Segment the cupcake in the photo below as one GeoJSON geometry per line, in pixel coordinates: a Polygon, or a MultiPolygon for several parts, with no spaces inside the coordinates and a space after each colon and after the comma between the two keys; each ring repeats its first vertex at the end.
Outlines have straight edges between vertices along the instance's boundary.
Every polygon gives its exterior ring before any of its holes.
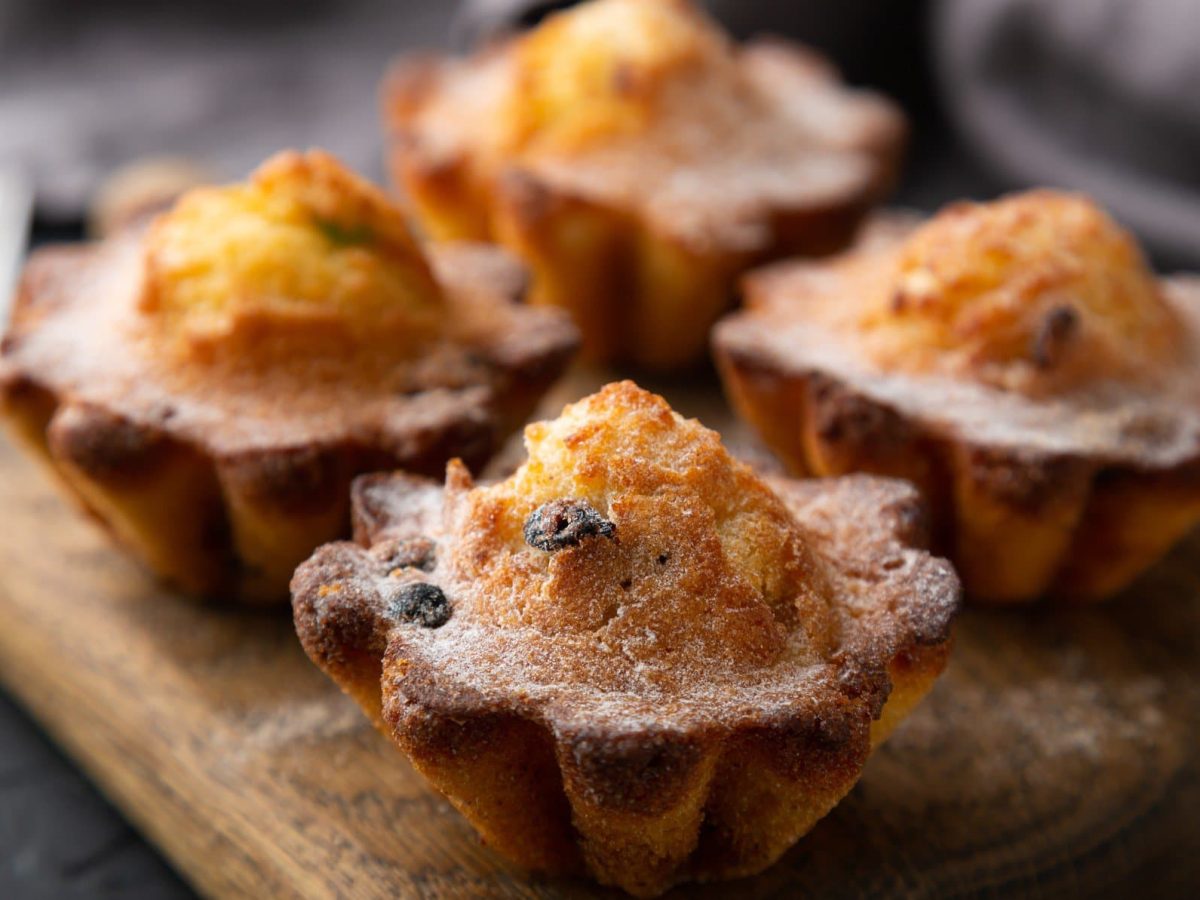
{"type": "Polygon", "coordinates": [[[349,532],[349,482],[360,472],[397,468],[434,474],[452,457],[481,464],[505,434],[519,425],[564,366],[578,340],[565,314],[518,305],[524,282],[521,266],[502,250],[450,243],[428,252],[413,239],[402,215],[381,193],[322,152],[279,154],[243,184],[192,190],[149,227],[124,230],[97,243],[36,250],[26,267],[0,357],[0,411],[27,445],[50,465],[68,491],[153,572],[188,592],[252,601],[283,602],[292,571],[316,546],[349,532]]]}
{"type": "Polygon", "coordinates": [[[354,487],[355,541],[325,545],[297,571],[292,587],[296,629],[311,659],[356,700],[428,780],[477,828],[487,844],[524,867],[557,873],[584,873],[640,896],[652,896],[683,880],[728,878],[755,873],[771,864],[851,790],[871,752],[927,692],[945,664],[960,587],[951,566],[922,549],[924,516],[915,490],[902,482],[865,476],[820,481],[766,480],[728,454],[715,433],[674,413],[664,400],[624,381],[568,407],[559,419],[526,427],[527,461],[506,481],[477,486],[462,465],[450,463],[444,485],[405,474],[364,476],[354,487]]]}
{"type": "Polygon", "coordinates": [[[931,506],[937,546],[953,558],[970,597],[1015,604],[1049,596],[1085,601],[1103,599],[1121,590],[1200,520],[1200,375],[1195,348],[1200,331],[1200,282],[1188,277],[1157,278],[1132,238],[1086,197],[1038,190],[984,204],[956,203],[927,222],[881,222],[854,250],[824,263],[782,263],[751,274],[745,281],[746,309],[718,325],[713,342],[728,393],[735,407],[795,473],[825,476],[862,471],[906,478],[918,485],[931,506]]]}
{"type": "Polygon", "coordinates": [[[595,361],[620,361],[664,370],[686,366],[705,356],[708,329],[729,303],[735,276],[751,264],[788,255],[827,253],[841,248],[893,180],[905,126],[898,111],[881,97],[843,87],[832,67],[809,50],[776,39],[737,45],[697,8],[684,0],[595,0],[547,17],[535,30],[461,59],[416,58],[400,61],[382,88],[392,173],[425,230],[435,239],[495,239],[522,257],[533,271],[531,302],[568,309],[583,333],[583,354],[595,361]]]}

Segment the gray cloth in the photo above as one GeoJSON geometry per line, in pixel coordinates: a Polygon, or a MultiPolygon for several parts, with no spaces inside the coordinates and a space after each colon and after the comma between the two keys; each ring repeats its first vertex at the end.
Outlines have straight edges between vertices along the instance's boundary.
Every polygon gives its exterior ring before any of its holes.
{"type": "Polygon", "coordinates": [[[978,156],[1013,185],[1046,184],[1073,188],[1093,194],[1171,263],[1200,264],[1200,1],[1176,0],[941,0],[934,11],[934,40],[938,77],[950,114],[978,156]]]}

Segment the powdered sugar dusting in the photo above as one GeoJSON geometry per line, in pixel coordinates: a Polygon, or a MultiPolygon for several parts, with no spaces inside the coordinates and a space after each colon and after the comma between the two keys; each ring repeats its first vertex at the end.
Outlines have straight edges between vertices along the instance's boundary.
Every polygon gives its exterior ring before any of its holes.
{"type": "MultiPolygon", "coordinates": [[[[842,694],[851,669],[862,696],[861,714],[871,715],[887,693],[884,670],[901,648],[944,640],[958,601],[957,580],[947,565],[908,545],[915,494],[906,484],[864,477],[808,484],[777,480],[774,496],[716,446],[704,451],[658,432],[651,440],[660,451],[675,445],[685,478],[741,494],[727,499],[737,508],[772,502],[802,542],[779,558],[794,570],[776,586],[785,569],[756,575],[758,590],[783,591],[787,604],[774,610],[760,599],[746,600],[745,565],[781,565],[770,557],[739,557],[739,543],[723,545],[716,537],[712,509],[685,491],[665,489],[664,456],[640,461],[656,475],[637,474],[639,462],[616,455],[587,412],[577,427],[595,438],[613,479],[628,479],[626,488],[592,498],[617,526],[615,538],[595,537],[553,554],[527,547],[519,535],[520,513],[506,526],[507,503],[537,504],[524,480],[529,468],[556,458],[537,446],[529,466],[513,476],[517,499],[509,500],[504,485],[476,491],[461,483],[447,489],[443,521],[434,526],[428,509],[434,491],[409,479],[374,476],[355,501],[371,525],[360,538],[412,538],[418,528],[436,543],[436,567],[430,572],[381,566],[373,553],[352,555],[329,597],[353,596],[379,613],[400,584],[426,579],[443,587],[454,613],[442,627],[427,628],[396,622],[389,625],[390,655],[436,680],[440,695],[560,723],[565,715],[618,728],[656,727],[685,728],[810,716],[842,694]],[[719,453],[726,475],[711,472],[705,453],[719,453]],[[734,471],[751,481],[723,481],[734,471]]],[[[626,438],[642,429],[683,429],[703,440],[704,429],[670,416],[660,422],[658,407],[633,386],[615,386],[598,403],[608,416],[627,403],[640,410],[614,432],[626,438]]],[[[746,520],[755,554],[779,539],[768,520],[746,520]]],[[[564,439],[581,471],[597,475],[581,437],[564,439]]],[[[539,441],[558,424],[534,428],[539,441]]]]}
{"type": "Polygon", "coordinates": [[[385,347],[355,353],[351,366],[346,356],[314,357],[299,352],[270,366],[201,364],[175,354],[136,306],[142,278],[142,235],[130,232],[97,245],[44,249],[33,256],[24,279],[24,298],[5,346],[5,368],[25,374],[62,397],[95,404],[140,425],[158,428],[222,454],[288,446],[321,445],[344,440],[391,448],[400,459],[455,424],[472,423],[484,434],[504,368],[522,353],[557,354],[571,343],[571,330],[561,315],[515,304],[497,290],[508,289],[514,279],[503,271],[492,287],[483,282],[498,270],[480,249],[452,247],[437,251],[432,262],[447,287],[454,327],[421,349],[419,357],[395,356],[385,347]]]}
{"type": "MultiPolygon", "coordinates": [[[[733,56],[664,85],[650,127],[595,142],[585,148],[517,157],[506,162],[563,191],[621,209],[638,209],[652,230],[671,235],[697,249],[718,248],[732,253],[763,250],[770,240],[775,211],[819,209],[866,200],[886,178],[880,157],[890,154],[900,140],[901,118],[883,99],[845,88],[826,67],[814,64],[803,50],[777,44],[748,45],[733,56]]],[[[475,153],[485,160],[515,75],[510,47],[505,45],[466,62],[441,66],[433,93],[408,128],[431,158],[475,153]]]]}
{"type": "Polygon", "coordinates": [[[850,257],[829,263],[787,263],[772,268],[750,282],[748,309],[717,325],[716,342],[723,350],[769,361],[781,371],[795,374],[818,373],[837,379],[864,396],[925,424],[936,433],[967,436],[973,443],[1058,454],[1086,454],[1102,460],[1166,467],[1194,458],[1200,450],[1200,377],[1200,279],[1178,278],[1162,279],[1163,297],[1182,322],[1187,347],[1176,364],[1164,363],[1160,378],[1145,380],[1096,379],[1060,392],[1027,394],[971,378],[951,375],[891,371],[873,362],[862,346],[863,336],[853,323],[862,297],[885,289],[886,255],[906,233],[906,226],[889,227],[885,221],[862,248],[863,264],[855,269],[850,257]]]}

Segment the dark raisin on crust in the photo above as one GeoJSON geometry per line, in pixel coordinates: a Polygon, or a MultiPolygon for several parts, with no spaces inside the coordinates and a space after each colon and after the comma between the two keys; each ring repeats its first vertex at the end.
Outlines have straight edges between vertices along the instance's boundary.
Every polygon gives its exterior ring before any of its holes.
{"type": "Polygon", "coordinates": [[[372,548],[371,552],[382,564],[386,572],[401,568],[412,567],[428,572],[434,568],[436,560],[434,542],[428,538],[418,537],[405,540],[387,540],[372,548]]]}
{"type": "Polygon", "coordinates": [[[1079,323],[1079,317],[1075,310],[1068,306],[1058,306],[1048,313],[1039,326],[1033,342],[1032,355],[1035,365],[1041,369],[1051,368],[1058,362],[1065,347],[1077,330],[1079,323]]]}
{"type": "Polygon", "coordinates": [[[557,499],[543,504],[531,513],[524,526],[524,536],[527,543],[537,549],[550,552],[578,545],[584,538],[594,536],[615,537],[615,525],[599,515],[597,511],[584,501],[576,499],[557,499]]]}
{"type": "Polygon", "coordinates": [[[400,587],[388,608],[388,616],[394,620],[414,623],[430,628],[441,627],[450,617],[451,611],[450,605],[443,591],[435,585],[424,582],[412,582],[400,587]]]}

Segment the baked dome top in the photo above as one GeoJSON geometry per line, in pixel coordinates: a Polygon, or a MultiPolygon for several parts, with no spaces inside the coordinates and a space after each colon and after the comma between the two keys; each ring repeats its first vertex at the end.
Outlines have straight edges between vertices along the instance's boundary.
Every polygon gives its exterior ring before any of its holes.
{"type": "Polygon", "coordinates": [[[1197,341],[1200,331],[1200,283],[1188,277],[1157,278],[1148,268],[1134,240],[1087,198],[1042,189],[984,204],[955,204],[922,225],[908,217],[882,218],[866,230],[855,249],[825,262],[776,264],[751,273],[744,281],[746,310],[718,324],[715,339],[726,351],[769,361],[787,372],[817,371],[834,376],[872,398],[944,431],[968,435],[975,442],[1169,466],[1200,451],[1200,418],[1197,341]]]}
{"type": "Polygon", "coordinates": [[[609,690],[675,689],[729,672],[762,670],[787,661],[805,665],[828,657],[836,631],[823,564],[815,558],[782,501],[745,466],[731,458],[714,432],[678,417],[662,399],[625,383],[612,386],[567,408],[556,421],[528,426],[525,436],[529,459],[511,478],[490,487],[456,489],[457,476],[451,478],[447,501],[454,523],[456,577],[471,594],[463,613],[498,628],[528,627],[572,646],[595,648],[578,656],[594,665],[580,674],[586,683],[609,690]]]}
{"type": "Polygon", "coordinates": [[[207,189],[187,196],[147,232],[131,230],[95,244],[43,248],[32,255],[22,280],[0,363],[0,380],[22,380],[222,454],[267,448],[352,442],[403,459],[430,442],[459,435],[458,453],[467,455],[472,441],[494,439],[498,398],[563,365],[577,344],[577,333],[562,312],[520,305],[525,279],[523,267],[504,251],[479,245],[444,245],[426,252],[413,241],[397,209],[325,154],[283,154],[266,164],[246,187],[207,189]]]}
{"type": "MultiPolygon", "coordinates": [[[[153,224],[144,241],[145,273],[139,303],[140,310],[192,345],[202,344],[208,353],[235,346],[237,354],[258,354],[264,331],[278,335],[333,331],[355,343],[389,342],[394,348],[414,349],[438,331],[445,314],[443,294],[402,213],[381,192],[322,151],[280,153],[263,164],[246,183],[191,190],[153,224]]],[[[310,339],[307,350],[321,345],[310,339]]]]}
{"type": "Polygon", "coordinates": [[[867,303],[861,319],[868,350],[883,366],[917,372],[935,370],[975,378],[1005,388],[1032,393],[1057,390],[1110,377],[1128,380],[1154,377],[1179,354],[1179,323],[1133,238],[1087,197],[1040,189],[984,204],[958,203],[946,208],[887,251],[886,289],[867,303]]]}
{"type": "MultiPolygon", "coordinates": [[[[566,14],[551,16],[543,25],[517,41],[513,49],[513,80],[498,118],[496,138],[502,151],[532,155],[577,152],[595,144],[652,129],[657,108],[672,85],[711,78],[711,86],[727,92],[741,88],[736,72],[730,70],[732,55],[728,40],[715,24],[694,7],[680,0],[604,0],[580,5],[566,14]]],[[[755,97],[747,92],[745,99],[752,102],[755,97]]]]}
{"type": "Polygon", "coordinates": [[[622,731],[730,727],[818,715],[876,716],[888,694],[887,665],[906,647],[944,642],[958,598],[958,583],[949,565],[919,549],[922,517],[915,491],[902,483],[863,477],[822,485],[760,478],[726,452],[715,433],[674,414],[663,400],[624,381],[568,407],[557,421],[527,427],[528,460],[512,477],[494,485],[476,487],[462,468],[451,464],[445,487],[405,476],[367,476],[356,487],[357,538],[362,545],[330,544],[299,569],[293,585],[299,631],[314,659],[344,658],[355,651],[338,643],[371,632],[405,673],[405,692],[420,692],[422,701],[463,713],[503,709],[566,727],[622,731]],[[442,606],[439,614],[414,625],[411,601],[431,588],[442,606]]]}
{"type": "Polygon", "coordinates": [[[779,41],[737,45],[688,0],[594,0],[548,17],[536,29],[463,60],[410,60],[397,67],[386,93],[389,119],[406,141],[418,143],[430,168],[467,154],[483,172],[519,171],[561,191],[640,213],[658,230],[696,246],[755,252],[770,240],[772,209],[821,209],[856,199],[867,202],[884,188],[904,128],[899,112],[881,97],[845,88],[830,67],[809,51],[779,41]]]}

